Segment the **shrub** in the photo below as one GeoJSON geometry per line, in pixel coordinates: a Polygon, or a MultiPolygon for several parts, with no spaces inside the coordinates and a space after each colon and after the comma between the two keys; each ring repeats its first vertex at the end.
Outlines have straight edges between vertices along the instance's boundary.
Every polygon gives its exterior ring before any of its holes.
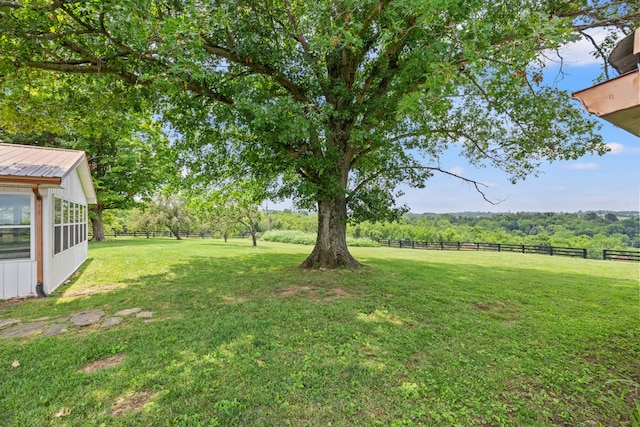
{"type": "MultiPolygon", "coordinates": [[[[262,239],[266,241],[307,245],[314,245],[316,241],[316,234],[290,230],[274,230],[263,233],[262,239]]],[[[375,247],[379,246],[377,242],[364,238],[354,238],[347,235],[347,245],[354,247],[375,247]]]]}

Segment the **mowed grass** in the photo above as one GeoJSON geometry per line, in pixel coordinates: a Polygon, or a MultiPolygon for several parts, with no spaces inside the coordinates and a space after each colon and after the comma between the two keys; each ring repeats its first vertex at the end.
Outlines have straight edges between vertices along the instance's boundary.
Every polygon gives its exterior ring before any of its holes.
{"type": "Polygon", "coordinates": [[[132,315],[112,328],[78,327],[55,337],[38,336],[0,340],[0,426],[389,426],[434,425],[608,426],[631,425],[638,414],[640,371],[639,268],[637,264],[506,253],[445,252],[379,248],[352,248],[352,253],[368,266],[360,271],[304,271],[295,267],[308,255],[309,247],[263,242],[255,249],[246,241],[120,239],[90,246],[90,257],[75,280],[46,299],[31,299],[15,304],[0,303],[0,319],[32,320],[46,316],[57,318],[96,308],[112,315],[118,310],[135,307],[154,312],[154,322],[146,323],[132,315]],[[113,356],[123,358],[118,365],[88,373],[81,370],[90,363],[113,356]]]}

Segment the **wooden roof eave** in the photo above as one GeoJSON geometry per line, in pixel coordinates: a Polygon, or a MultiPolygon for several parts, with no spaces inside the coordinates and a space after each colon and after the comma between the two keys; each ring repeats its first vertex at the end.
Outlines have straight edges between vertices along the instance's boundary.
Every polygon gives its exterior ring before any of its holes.
{"type": "Polygon", "coordinates": [[[62,178],[58,177],[39,177],[27,176],[5,175],[0,175],[0,183],[28,184],[30,185],[33,184],[45,184],[55,186],[60,186],[62,182],[62,178]]]}
{"type": "Polygon", "coordinates": [[[640,70],[636,70],[617,77],[583,90],[573,93],[572,97],[580,101],[588,111],[609,122],[637,136],[640,136],[640,70]]]}

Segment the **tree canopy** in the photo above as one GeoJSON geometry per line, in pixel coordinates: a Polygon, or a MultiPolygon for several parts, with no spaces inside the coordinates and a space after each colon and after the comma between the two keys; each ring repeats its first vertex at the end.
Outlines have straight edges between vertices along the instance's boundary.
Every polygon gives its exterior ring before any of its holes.
{"type": "Polygon", "coordinates": [[[102,229],[102,212],[106,209],[121,209],[130,207],[136,203],[136,199],[148,197],[177,172],[168,145],[168,140],[160,124],[153,119],[153,111],[124,88],[113,88],[112,83],[103,79],[70,79],[66,76],[56,76],[55,80],[48,75],[38,72],[20,78],[15,77],[4,82],[5,95],[0,99],[0,139],[6,142],[83,150],[87,155],[99,203],[91,207],[91,219],[94,240],[104,240],[102,229]],[[101,92],[105,95],[100,97],[95,95],[101,92]]]}
{"type": "MultiPolygon", "coordinates": [[[[444,150],[455,146],[472,164],[502,168],[516,181],[536,172],[542,160],[574,159],[588,152],[602,153],[606,150],[592,123],[565,93],[543,79],[543,52],[554,49],[597,27],[617,28],[596,52],[604,58],[617,34],[631,31],[640,19],[638,2],[596,0],[494,1],[354,0],[172,1],[140,0],[80,2],[38,0],[26,3],[0,1],[0,74],[5,80],[37,70],[100,76],[106,75],[140,89],[140,95],[156,100],[159,113],[179,138],[184,160],[192,167],[191,177],[222,183],[242,179],[259,183],[272,198],[292,197],[300,206],[318,208],[318,237],[315,249],[302,266],[314,268],[357,267],[345,244],[346,222],[397,218],[405,209],[394,204],[398,183],[419,187],[441,169],[437,160],[444,150]]],[[[458,177],[473,183],[481,191],[481,184],[468,177],[458,177]]]]}

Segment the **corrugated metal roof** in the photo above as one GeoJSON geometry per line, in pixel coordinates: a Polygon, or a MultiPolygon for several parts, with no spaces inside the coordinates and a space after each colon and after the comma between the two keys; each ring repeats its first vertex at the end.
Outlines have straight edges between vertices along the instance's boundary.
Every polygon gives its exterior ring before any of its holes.
{"type": "Polygon", "coordinates": [[[81,183],[89,204],[96,203],[96,196],[86,155],[83,151],[29,146],[14,144],[0,143],[0,182],[6,182],[44,184],[60,185],[65,177],[77,168],[81,183]]]}
{"type": "Polygon", "coordinates": [[[85,153],[81,151],[39,147],[0,143],[0,175],[9,176],[35,178],[63,178],[79,164],[85,158],[85,153]]]}

